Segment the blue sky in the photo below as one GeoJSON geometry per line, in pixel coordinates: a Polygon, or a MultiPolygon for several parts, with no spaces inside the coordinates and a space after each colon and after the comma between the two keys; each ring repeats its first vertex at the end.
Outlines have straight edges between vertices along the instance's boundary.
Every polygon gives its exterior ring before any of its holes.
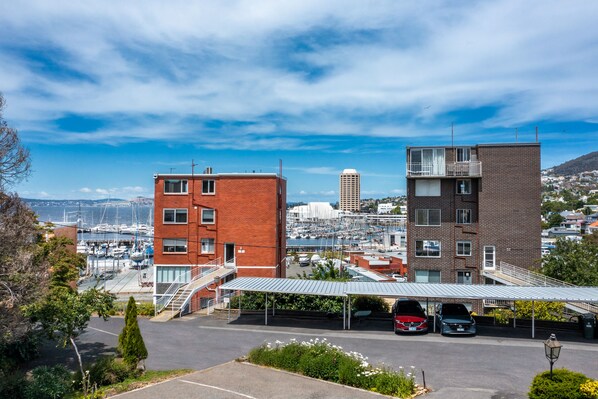
{"type": "Polygon", "coordinates": [[[0,89],[8,103],[3,115],[30,149],[34,168],[30,178],[13,189],[27,198],[124,198],[153,195],[153,173],[190,172],[193,159],[200,170],[211,165],[215,172],[277,172],[280,159],[288,182],[288,201],[338,201],[338,174],[345,168],[355,168],[362,174],[362,198],[404,194],[406,145],[451,145],[451,124],[455,124],[455,144],[514,142],[517,128],[519,142],[535,140],[535,126],[539,126],[543,167],[550,167],[597,149],[598,125],[598,24],[598,3],[589,1],[494,1],[490,2],[326,1],[129,1],[14,1],[0,3],[0,89]]]}

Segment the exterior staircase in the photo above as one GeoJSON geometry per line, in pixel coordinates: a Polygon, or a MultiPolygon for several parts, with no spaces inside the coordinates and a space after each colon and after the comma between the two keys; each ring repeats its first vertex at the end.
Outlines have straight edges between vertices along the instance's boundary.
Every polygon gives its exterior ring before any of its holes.
{"type": "MultiPolygon", "coordinates": [[[[501,261],[494,270],[483,270],[482,275],[495,281],[506,285],[529,286],[564,287],[577,287],[575,285],[543,275],[539,273],[512,265],[501,261]]],[[[579,313],[589,313],[598,314],[598,304],[594,303],[565,303],[565,307],[579,313]]]]}
{"type": "Polygon", "coordinates": [[[214,282],[215,279],[220,279],[237,271],[235,267],[231,268],[219,265],[210,268],[186,282],[180,282],[188,280],[189,275],[183,275],[173,283],[162,297],[157,303],[156,308],[156,315],[149,321],[160,322],[166,322],[177,316],[187,304],[195,293],[207,287],[214,282]]]}

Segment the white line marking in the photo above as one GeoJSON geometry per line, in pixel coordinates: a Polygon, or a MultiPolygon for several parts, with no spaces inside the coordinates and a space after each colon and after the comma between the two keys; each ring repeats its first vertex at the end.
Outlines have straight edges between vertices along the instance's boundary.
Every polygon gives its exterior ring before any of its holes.
{"type": "Polygon", "coordinates": [[[178,381],[185,383],[192,384],[205,387],[214,389],[241,396],[250,399],[257,399],[255,397],[237,392],[230,390],[210,385],[180,379],[178,381]]]}
{"type": "Polygon", "coordinates": [[[96,328],[87,326],[89,327],[86,328],[93,330],[104,333],[114,336],[118,336],[119,335],[111,332],[96,328]]]}

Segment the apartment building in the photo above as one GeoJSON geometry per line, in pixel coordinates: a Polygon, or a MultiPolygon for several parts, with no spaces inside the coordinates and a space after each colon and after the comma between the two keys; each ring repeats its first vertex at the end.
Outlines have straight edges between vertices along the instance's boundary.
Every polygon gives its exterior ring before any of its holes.
{"type": "Polygon", "coordinates": [[[165,292],[177,278],[185,274],[193,276],[210,266],[218,265],[236,270],[237,276],[268,277],[286,277],[286,267],[284,263],[286,252],[286,180],[277,174],[263,173],[246,173],[240,174],[226,173],[214,174],[209,167],[203,174],[154,174],[155,194],[154,248],[155,280],[155,295],[159,296],[165,292]]]}
{"type": "Polygon", "coordinates": [[[360,174],[354,169],[346,169],[340,174],[339,195],[340,195],[339,202],[339,208],[341,211],[360,212],[360,174]]]}
{"type": "Polygon", "coordinates": [[[407,147],[407,240],[407,259],[410,281],[473,284],[485,283],[481,271],[494,269],[502,261],[519,267],[530,268],[537,265],[541,255],[541,237],[540,210],[541,198],[540,143],[517,143],[448,147],[407,147]]]}

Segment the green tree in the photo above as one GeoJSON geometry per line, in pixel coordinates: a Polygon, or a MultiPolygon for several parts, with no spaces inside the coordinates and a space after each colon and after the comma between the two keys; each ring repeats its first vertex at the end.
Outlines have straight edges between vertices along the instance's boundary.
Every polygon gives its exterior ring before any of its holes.
{"type": "MultiPolygon", "coordinates": [[[[318,280],[330,280],[343,281],[349,279],[348,273],[344,270],[336,269],[333,260],[328,260],[323,264],[318,264],[312,267],[312,275],[311,279],[318,280]]],[[[307,278],[304,271],[303,273],[303,278],[307,278]]]]}
{"type": "Polygon", "coordinates": [[[580,286],[598,286],[598,246],[589,240],[584,240],[577,242],[565,239],[558,239],[554,249],[542,259],[543,265],[541,271],[545,275],[580,286]]]}
{"type": "Polygon", "coordinates": [[[557,213],[552,213],[548,218],[547,222],[549,227],[558,227],[565,219],[564,217],[557,213]]]}
{"type": "Polygon", "coordinates": [[[137,320],[137,310],[134,298],[130,296],[125,315],[125,325],[119,337],[119,346],[125,363],[131,367],[135,367],[148,356],[148,352],[143,340],[137,320]]]}
{"type": "Polygon", "coordinates": [[[400,205],[397,205],[396,207],[392,209],[390,213],[396,215],[401,215],[402,213],[400,207],[400,205]]]}
{"type": "Polygon", "coordinates": [[[23,311],[33,322],[38,323],[49,338],[58,341],[63,348],[70,343],[75,351],[83,379],[83,389],[86,394],[88,388],[81,356],[75,340],[85,329],[93,313],[97,314],[106,320],[113,307],[114,295],[95,289],[91,289],[80,294],[65,287],[55,287],[49,295],[38,302],[24,307],[23,311]]]}

